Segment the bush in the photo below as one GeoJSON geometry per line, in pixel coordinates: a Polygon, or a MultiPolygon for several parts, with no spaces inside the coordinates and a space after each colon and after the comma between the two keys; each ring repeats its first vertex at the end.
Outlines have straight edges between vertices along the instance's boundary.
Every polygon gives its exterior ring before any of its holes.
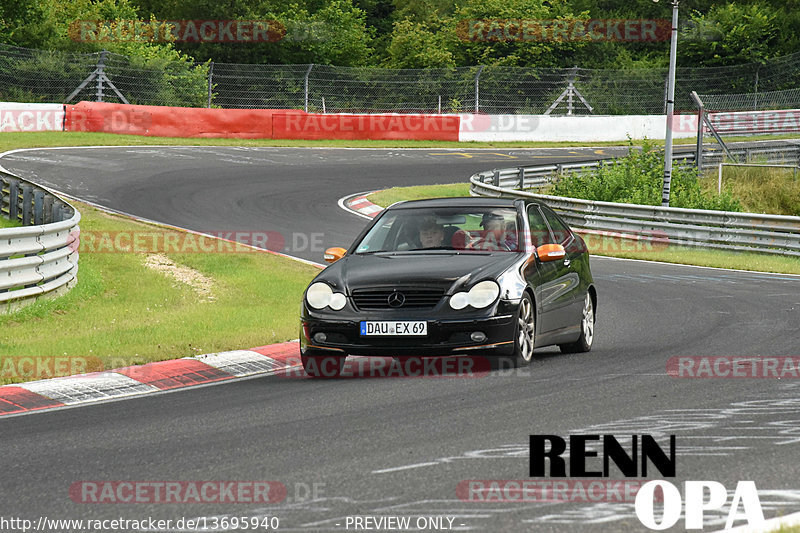
{"type": "MultiPolygon", "coordinates": [[[[556,181],[549,193],[554,195],[600,201],[649,205],[660,205],[663,181],[663,151],[655,151],[651,143],[645,138],[640,149],[636,149],[629,139],[630,152],[628,156],[604,163],[596,170],[590,173],[568,175],[556,181]]],[[[742,211],[740,202],[725,191],[720,195],[702,191],[695,168],[674,167],[672,176],[670,206],[683,208],[737,211],[742,211]]]]}

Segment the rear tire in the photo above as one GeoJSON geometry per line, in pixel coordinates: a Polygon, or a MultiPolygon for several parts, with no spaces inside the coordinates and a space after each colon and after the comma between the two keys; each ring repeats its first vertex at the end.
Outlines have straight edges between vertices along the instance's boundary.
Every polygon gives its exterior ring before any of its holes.
{"type": "Polygon", "coordinates": [[[594,331],[595,317],[593,301],[588,291],[585,297],[581,321],[581,332],[580,336],[576,342],[559,346],[562,353],[582,353],[589,352],[592,347],[594,335],[594,331]]]}
{"type": "Polygon", "coordinates": [[[343,367],[346,356],[338,355],[318,355],[301,355],[302,364],[306,373],[313,378],[335,378],[340,375],[343,367]]]}

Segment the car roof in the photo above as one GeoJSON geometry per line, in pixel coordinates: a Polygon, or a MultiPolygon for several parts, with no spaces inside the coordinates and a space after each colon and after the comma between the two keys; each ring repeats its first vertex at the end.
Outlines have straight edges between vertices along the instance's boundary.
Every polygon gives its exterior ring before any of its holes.
{"type": "Polygon", "coordinates": [[[516,199],[473,197],[452,197],[450,198],[439,198],[398,202],[389,207],[393,209],[406,209],[426,207],[496,207],[515,208],[516,199]]]}

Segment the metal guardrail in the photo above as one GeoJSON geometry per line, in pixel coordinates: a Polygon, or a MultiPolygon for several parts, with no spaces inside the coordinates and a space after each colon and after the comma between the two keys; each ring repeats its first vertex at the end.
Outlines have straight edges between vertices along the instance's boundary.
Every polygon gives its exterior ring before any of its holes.
{"type": "MultiPolygon", "coordinates": [[[[594,201],[545,195],[521,189],[539,189],[548,185],[556,174],[588,172],[602,164],[610,164],[607,160],[499,169],[475,174],[470,179],[470,193],[474,196],[517,198],[521,197],[539,200],[556,210],[574,228],[605,232],[624,233],[656,242],[698,247],[800,256],[800,217],[775,215],[690,209],[594,201]]],[[[768,150],[749,149],[752,154],[777,157],[781,150],[772,147],[768,150]]],[[[786,145],[786,156],[800,158],[800,146],[786,145]]],[[[675,154],[676,162],[689,163],[694,159],[694,154],[675,154]]]]}
{"type": "MultiPolygon", "coordinates": [[[[560,175],[589,172],[604,164],[615,164],[613,159],[589,160],[566,163],[510,168],[493,170],[491,184],[501,187],[512,187],[518,189],[527,189],[541,187],[550,183],[550,179],[555,175],[560,175]]],[[[730,149],[730,153],[738,160],[750,160],[755,159],[762,160],[768,163],[794,163],[800,165],[800,144],[788,144],[777,147],[773,145],[730,149]]],[[[675,166],[692,166],[695,161],[695,151],[672,154],[675,166]]],[[[725,152],[715,150],[703,152],[703,162],[708,165],[717,165],[725,160],[725,152]]]]}
{"type": "Polygon", "coordinates": [[[51,296],[61,294],[73,287],[77,280],[80,213],[72,206],[41,187],[21,178],[0,171],[0,216],[21,223],[22,227],[0,228],[0,313],[9,312],[31,303],[45,295],[51,296]]]}

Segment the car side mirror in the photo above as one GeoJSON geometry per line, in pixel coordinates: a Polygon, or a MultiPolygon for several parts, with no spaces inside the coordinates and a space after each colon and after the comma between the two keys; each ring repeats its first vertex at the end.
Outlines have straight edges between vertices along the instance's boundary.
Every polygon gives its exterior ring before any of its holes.
{"type": "Polygon", "coordinates": [[[539,258],[542,262],[554,261],[565,257],[566,253],[564,247],[559,244],[547,244],[537,247],[536,251],[539,258]]]}
{"type": "Polygon", "coordinates": [[[347,250],[343,248],[339,247],[331,247],[326,250],[324,254],[324,260],[329,263],[335,262],[342,258],[346,254],[347,250]]]}

